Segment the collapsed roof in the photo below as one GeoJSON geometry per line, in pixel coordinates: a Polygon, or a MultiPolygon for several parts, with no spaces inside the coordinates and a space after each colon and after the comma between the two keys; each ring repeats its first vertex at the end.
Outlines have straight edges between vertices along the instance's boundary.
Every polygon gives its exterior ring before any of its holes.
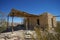
{"type": "Polygon", "coordinates": [[[38,17],[38,15],[28,14],[30,13],[20,11],[13,9],[12,9],[10,13],[7,15],[13,17],[13,16],[16,17],[38,17]]]}

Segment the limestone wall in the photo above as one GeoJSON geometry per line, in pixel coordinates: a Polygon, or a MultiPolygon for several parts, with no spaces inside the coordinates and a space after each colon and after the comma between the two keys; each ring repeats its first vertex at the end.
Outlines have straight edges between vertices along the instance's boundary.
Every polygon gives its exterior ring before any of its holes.
{"type": "Polygon", "coordinates": [[[41,17],[39,18],[40,20],[40,27],[46,28],[48,25],[48,17],[46,13],[39,16],[41,17]]]}
{"type": "Polygon", "coordinates": [[[46,28],[49,30],[54,27],[56,27],[56,19],[57,18],[53,17],[54,16],[48,13],[44,13],[42,14],[38,17],[30,17],[26,18],[25,25],[27,21],[27,26],[30,30],[31,29],[35,27],[39,27],[46,28]],[[39,19],[39,26],[37,23],[37,19],[39,19]]]}
{"type": "Polygon", "coordinates": [[[56,17],[55,17],[50,14],[48,14],[48,26],[50,31],[52,28],[56,27],[56,17]]]}

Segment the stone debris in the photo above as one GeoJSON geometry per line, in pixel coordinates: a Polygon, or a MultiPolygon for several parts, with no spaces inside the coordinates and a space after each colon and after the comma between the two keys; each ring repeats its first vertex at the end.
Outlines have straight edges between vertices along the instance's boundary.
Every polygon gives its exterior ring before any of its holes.
{"type": "Polygon", "coordinates": [[[11,32],[3,33],[0,34],[0,40],[25,40],[27,38],[28,40],[28,38],[32,38],[31,35],[32,33],[32,36],[34,31],[24,31],[26,30],[22,31],[24,30],[20,30],[18,31],[14,31],[13,34],[11,32]],[[28,37],[28,36],[29,36],[30,37],[28,37]]]}

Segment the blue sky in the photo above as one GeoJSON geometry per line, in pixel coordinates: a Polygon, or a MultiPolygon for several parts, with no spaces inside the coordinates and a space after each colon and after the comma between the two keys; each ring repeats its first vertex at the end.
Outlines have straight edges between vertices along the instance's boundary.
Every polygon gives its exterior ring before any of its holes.
{"type": "MultiPolygon", "coordinates": [[[[31,14],[36,14],[36,15],[40,14],[44,12],[48,12],[54,15],[60,15],[60,0],[0,0],[0,11],[4,12],[7,16],[8,14],[11,10],[12,8],[16,8],[15,9],[27,12],[31,14]]],[[[15,17],[15,21],[14,19],[15,22],[21,21],[23,20],[19,20],[17,21],[15,17]]],[[[57,18],[58,22],[60,19],[58,18],[57,18]]],[[[18,17],[18,19],[19,19],[19,18],[18,17]]],[[[20,19],[21,19],[21,18],[20,17],[20,19]]]]}

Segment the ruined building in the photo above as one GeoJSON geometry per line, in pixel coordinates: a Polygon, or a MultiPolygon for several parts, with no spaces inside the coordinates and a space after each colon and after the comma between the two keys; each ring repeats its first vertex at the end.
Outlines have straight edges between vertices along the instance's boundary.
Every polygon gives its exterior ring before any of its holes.
{"type": "Polygon", "coordinates": [[[25,19],[25,26],[27,21],[28,29],[33,29],[35,27],[39,27],[43,29],[43,30],[46,29],[50,30],[54,28],[55,26],[56,28],[56,18],[52,15],[48,13],[44,13],[42,14],[37,17],[29,17],[25,19]]]}
{"type": "MultiPolygon", "coordinates": [[[[52,28],[56,27],[56,18],[52,15],[46,12],[40,15],[35,15],[24,12],[13,9],[12,9],[9,15],[7,16],[14,17],[24,17],[24,24],[27,30],[28,29],[34,29],[34,27],[39,27],[39,28],[51,30],[52,28]]],[[[12,19],[13,19],[13,18],[12,17],[12,19]]]]}

